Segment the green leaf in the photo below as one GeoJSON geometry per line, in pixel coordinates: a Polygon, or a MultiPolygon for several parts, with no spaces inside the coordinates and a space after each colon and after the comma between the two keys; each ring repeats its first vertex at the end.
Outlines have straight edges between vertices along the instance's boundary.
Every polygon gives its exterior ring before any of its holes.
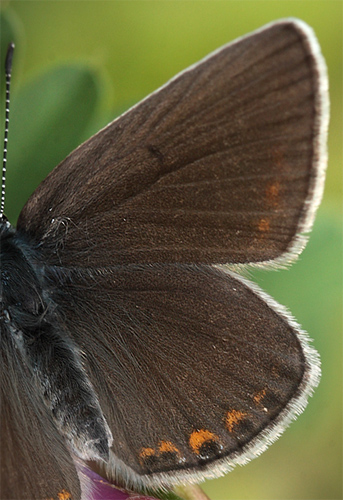
{"type": "Polygon", "coordinates": [[[13,223],[27,199],[37,186],[56,165],[78,146],[84,137],[85,130],[89,127],[92,120],[97,106],[99,95],[99,85],[92,71],[83,66],[74,65],[54,68],[28,84],[16,95],[12,96],[10,120],[6,201],[5,211],[7,216],[13,223]]]}

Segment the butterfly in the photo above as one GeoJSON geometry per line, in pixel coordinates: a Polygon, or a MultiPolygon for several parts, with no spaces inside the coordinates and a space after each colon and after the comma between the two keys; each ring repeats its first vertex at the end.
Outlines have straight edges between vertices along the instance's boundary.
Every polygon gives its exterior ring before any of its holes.
{"type": "Polygon", "coordinates": [[[74,460],[95,462],[106,477],[125,487],[138,489],[168,487],[181,482],[195,482],[222,474],[262,453],[304,408],[320,377],[320,361],[306,334],[284,308],[238,272],[250,266],[275,267],[287,264],[302,251],[323,192],[328,118],[328,85],[324,61],[313,31],[302,21],[287,18],[270,24],[223,47],[181,73],[77,148],[49,174],[27,201],[14,228],[2,212],[0,222],[1,258],[1,499],[58,499],[64,491],[67,499],[93,498],[89,485],[80,483],[74,460]]]}

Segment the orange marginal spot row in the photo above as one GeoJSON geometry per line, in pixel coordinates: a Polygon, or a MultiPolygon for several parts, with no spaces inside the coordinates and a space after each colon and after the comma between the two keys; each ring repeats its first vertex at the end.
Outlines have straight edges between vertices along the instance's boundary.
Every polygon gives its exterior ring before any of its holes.
{"type": "MultiPolygon", "coordinates": [[[[178,457],[180,461],[183,459],[179,450],[172,442],[168,441],[161,441],[156,449],[155,448],[147,447],[142,448],[139,454],[142,463],[143,462],[150,458],[154,457],[158,458],[162,457],[164,453],[173,453],[178,457]]],[[[191,450],[195,453],[199,455],[201,452],[201,448],[205,443],[210,442],[219,442],[219,439],[217,435],[205,429],[199,430],[194,430],[191,434],[189,438],[189,443],[191,450]]]]}
{"type": "Polygon", "coordinates": [[[173,453],[181,457],[181,454],[177,447],[171,442],[169,441],[160,441],[160,442],[157,449],[156,449],[149,447],[142,448],[139,454],[141,461],[144,461],[152,457],[159,457],[165,453],[173,453]]]}
{"type": "MultiPolygon", "coordinates": [[[[201,429],[199,430],[195,430],[190,434],[189,441],[189,445],[194,454],[200,455],[202,446],[206,443],[213,442],[219,443],[220,441],[219,437],[214,433],[206,429],[201,429]]],[[[181,454],[178,448],[170,441],[161,441],[156,449],[155,448],[147,447],[142,448],[139,454],[141,462],[143,462],[150,458],[154,457],[159,458],[165,453],[173,453],[181,459],[181,454]]],[[[227,412],[225,420],[226,427],[230,433],[234,432],[235,428],[247,415],[245,412],[237,410],[231,410],[227,412]]],[[[265,395],[265,389],[255,396],[254,400],[257,402],[265,395]]]]}

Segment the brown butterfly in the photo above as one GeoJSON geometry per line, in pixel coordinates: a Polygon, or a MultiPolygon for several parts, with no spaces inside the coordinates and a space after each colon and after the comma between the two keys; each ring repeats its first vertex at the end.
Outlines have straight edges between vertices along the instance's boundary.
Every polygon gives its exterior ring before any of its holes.
{"type": "Polygon", "coordinates": [[[75,499],[92,497],[84,484],[81,489],[73,459],[97,462],[106,476],[127,487],[156,488],[220,475],[260,454],[303,409],[320,376],[319,358],[306,335],[283,307],[235,271],[246,265],[277,267],[295,258],[303,248],[321,198],[325,173],[328,117],[327,79],[324,61],[312,30],[303,22],[293,19],[277,21],[220,49],[182,73],[85,142],[52,171],[31,196],[21,212],[16,230],[1,212],[1,499],[56,498],[62,490],[75,499]]]}

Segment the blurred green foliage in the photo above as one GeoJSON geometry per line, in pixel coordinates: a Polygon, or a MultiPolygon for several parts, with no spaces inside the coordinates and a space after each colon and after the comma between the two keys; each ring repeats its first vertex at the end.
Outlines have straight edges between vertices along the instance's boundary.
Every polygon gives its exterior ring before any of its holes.
{"type": "MultiPolygon", "coordinates": [[[[17,167],[13,169],[9,168],[8,174],[9,194],[12,186],[15,191],[14,196],[26,201],[34,188],[54,166],[80,144],[87,127],[94,116],[99,94],[96,79],[92,72],[87,68],[75,64],[71,66],[59,66],[50,70],[24,86],[17,94],[11,106],[11,122],[10,133],[17,144],[16,148],[11,148],[9,155],[9,162],[17,167]],[[30,165],[29,182],[21,182],[28,173],[28,165],[30,165]]],[[[21,204],[9,204],[5,214],[11,220],[15,220],[21,208],[21,204]]]]}
{"type": "MultiPolygon", "coordinates": [[[[225,477],[205,483],[204,489],[213,500],[315,499],[320,500],[342,498],[342,205],[342,81],[343,2],[333,0],[310,0],[154,1],[44,1],[2,1],[0,21],[1,49],[1,69],[8,41],[15,40],[16,46],[13,75],[11,121],[9,137],[8,178],[6,197],[6,212],[13,223],[30,194],[51,169],[81,142],[113,118],[180,71],[218,47],[275,19],[283,17],[299,17],[312,26],[316,32],[328,65],[330,83],[331,115],[329,139],[329,162],[325,195],[308,245],[296,264],[286,271],[270,272],[254,271],[253,278],[277,300],[288,307],[314,340],[314,344],[321,354],[323,375],[321,383],[305,412],[267,452],[243,468],[238,467],[225,477]]],[[[4,78],[1,70],[1,111],[4,103],[4,78]]]]}

